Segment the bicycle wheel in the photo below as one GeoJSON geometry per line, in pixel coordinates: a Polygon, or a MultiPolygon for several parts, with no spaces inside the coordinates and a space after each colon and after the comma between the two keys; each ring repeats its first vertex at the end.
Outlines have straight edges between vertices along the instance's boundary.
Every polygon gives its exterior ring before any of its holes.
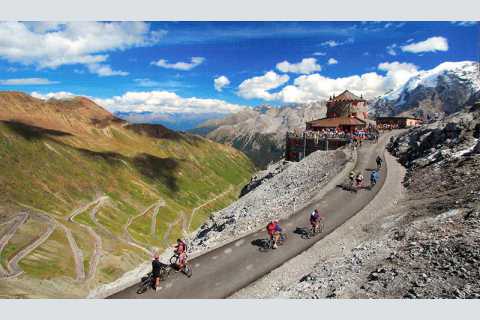
{"type": "Polygon", "coordinates": [[[161,281],[165,281],[169,275],[170,271],[170,268],[166,269],[168,268],[162,268],[159,275],[161,281]]]}
{"type": "Polygon", "coordinates": [[[262,252],[266,252],[270,250],[273,246],[273,242],[274,241],[265,239],[266,240],[263,240],[261,244],[258,249],[258,250],[262,252]]]}
{"type": "Polygon", "coordinates": [[[141,282],[138,289],[137,289],[136,293],[138,294],[142,294],[147,291],[149,286],[150,286],[152,280],[149,276],[148,278],[141,282]]]}
{"type": "Polygon", "coordinates": [[[191,266],[187,263],[184,268],[182,272],[189,278],[192,276],[192,271],[191,266]]]}
{"type": "Polygon", "coordinates": [[[318,232],[319,234],[323,233],[325,226],[325,225],[323,221],[319,224],[318,232]]]}
{"type": "Polygon", "coordinates": [[[170,258],[170,264],[176,264],[179,258],[180,257],[176,254],[174,255],[170,258]]]}

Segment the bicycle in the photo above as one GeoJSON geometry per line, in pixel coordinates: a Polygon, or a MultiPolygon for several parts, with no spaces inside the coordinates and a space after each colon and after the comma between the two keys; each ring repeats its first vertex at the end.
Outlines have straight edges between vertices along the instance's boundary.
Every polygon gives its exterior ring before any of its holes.
{"type": "MultiPolygon", "coordinates": [[[[183,273],[189,278],[191,277],[193,273],[190,264],[187,262],[186,261],[184,268],[182,268],[181,272],[183,273]]],[[[178,253],[174,253],[174,255],[170,258],[170,262],[171,266],[178,266],[179,256],[179,254],[178,253]]],[[[185,260],[187,260],[188,256],[189,255],[186,255],[185,260]]]]}
{"type": "Polygon", "coordinates": [[[318,222],[317,228],[314,228],[313,226],[304,234],[302,236],[303,239],[310,239],[317,235],[322,233],[324,229],[324,223],[323,219],[318,222]]]}
{"type": "MultiPolygon", "coordinates": [[[[259,251],[265,252],[269,250],[274,249],[274,242],[273,238],[269,238],[271,239],[264,239],[259,247],[259,251]]],[[[279,238],[276,243],[278,245],[276,246],[280,246],[283,245],[287,238],[286,234],[281,232],[278,234],[280,234],[279,238]]]]}
{"type": "MultiPolygon", "coordinates": [[[[136,292],[138,293],[136,294],[141,294],[147,291],[149,287],[154,288],[155,286],[155,279],[152,272],[150,272],[144,277],[142,277],[140,282],[139,287],[136,292]]],[[[171,271],[171,267],[167,265],[163,265],[160,270],[159,275],[159,277],[161,281],[165,281],[168,277],[171,271]]]]}

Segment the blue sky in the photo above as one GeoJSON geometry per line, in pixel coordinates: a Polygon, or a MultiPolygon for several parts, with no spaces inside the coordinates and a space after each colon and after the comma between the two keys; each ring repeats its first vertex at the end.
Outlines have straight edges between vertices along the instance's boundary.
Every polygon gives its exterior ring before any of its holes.
{"type": "Polygon", "coordinates": [[[376,96],[401,85],[410,76],[421,70],[430,69],[445,61],[478,60],[478,24],[467,22],[462,23],[440,22],[161,22],[145,23],[141,22],[33,23],[0,22],[0,90],[20,90],[44,97],[74,94],[92,97],[111,111],[148,113],[158,115],[157,120],[166,119],[174,114],[178,118],[202,118],[236,111],[243,107],[267,103],[276,105],[322,99],[345,88],[370,96],[376,96]],[[214,87],[214,79],[221,77],[218,86],[214,87]]]}

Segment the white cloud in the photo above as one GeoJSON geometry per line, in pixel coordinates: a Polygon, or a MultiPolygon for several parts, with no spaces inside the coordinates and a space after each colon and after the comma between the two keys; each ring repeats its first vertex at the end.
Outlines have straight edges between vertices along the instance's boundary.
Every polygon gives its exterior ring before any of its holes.
{"type": "Polygon", "coordinates": [[[248,99],[255,98],[267,100],[271,100],[275,98],[269,91],[279,87],[284,84],[289,80],[289,75],[280,75],[272,71],[267,71],[263,76],[259,76],[255,77],[245,80],[239,85],[237,94],[242,97],[248,99]]]}
{"type": "Polygon", "coordinates": [[[324,52],[314,52],[313,55],[316,56],[324,56],[328,53],[324,52]]]}
{"type": "Polygon", "coordinates": [[[478,22],[476,21],[453,21],[450,23],[458,26],[466,27],[469,27],[477,25],[478,22]]]}
{"type": "MultiPolygon", "coordinates": [[[[385,73],[385,75],[374,72],[370,72],[359,75],[354,75],[345,77],[333,78],[326,77],[317,73],[308,75],[302,75],[296,78],[293,84],[285,86],[280,90],[276,92],[269,91],[274,88],[273,84],[270,89],[258,89],[258,86],[251,86],[249,91],[250,95],[243,94],[244,98],[260,98],[266,100],[275,100],[287,103],[304,102],[327,99],[333,94],[338,94],[346,89],[363,96],[367,98],[372,98],[381,95],[390,90],[396,89],[402,85],[412,76],[419,72],[414,64],[407,63],[393,62],[389,63],[385,62],[378,65],[378,70],[385,73]]],[[[279,88],[280,85],[274,86],[279,88]]],[[[271,75],[272,79],[275,76],[271,75]]],[[[263,82],[258,80],[257,82],[263,82]]]]}
{"type": "Polygon", "coordinates": [[[276,67],[279,71],[287,73],[309,74],[321,70],[321,65],[317,64],[317,60],[314,58],[305,58],[300,61],[302,62],[295,63],[291,63],[287,61],[286,60],[279,63],[277,63],[276,67]]]}
{"type": "Polygon", "coordinates": [[[100,77],[113,76],[126,76],[130,73],[124,71],[114,70],[112,70],[110,66],[106,64],[101,64],[93,63],[87,65],[89,72],[99,75],[100,77]]]}
{"type": "Polygon", "coordinates": [[[390,62],[385,62],[378,65],[378,69],[387,72],[384,80],[384,84],[385,90],[395,89],[399,87],[405,83],[409,79],[414,75],[418,73],[418,67],[412,63],[390,62]]]}
{"type": "Polygon", "coordinates": [[[436,36],[438,37],[432,37],[420,42],[412,43],[401,47],[402,51],[406,52],[417,53],[429,52],[444,51],[448,51],[448,42],[446,38],[436,36]]]}
{"type": "Polygon", "coordinates": [[[329,58],[328,61],[328,63],[329,65],[338,64],[338,60],[337,60],[333,58],[329,58]]]}
{"type": "Polygon", "coordinates": [[[331,47],[335,47],[347,44],[350,44],[354,42],[354,39],[352,38],[348,38],[347,40],[343,41],[330,40],[322,42],[321,44],[322,46],[331,47]]]}
{"type": "Polygon", "coordinates": [[[173,92],[165,91],[144,91],[142,92],[127,92],[120,96],[115,96],[111,98],[103,99],[98,98],[94,99],[97,103],[112,112],[150,112],[158,114],[194,114],[217,113],[223,113],[225,114],[239,111],[246,106],[232,104],[222,100],[214,99],[203,99],[194,97],[188,98],[184,98],[173,92]]]}
{"type": "Polygon", "coordinates": [[[230,83],[230,80],[225,76],[223,75],[214,79],[214,86],[215,90],[221,92],[226,85],[227,87],[230,83]]]}
{"type": "Polygon", "coordinates": [[[397,44],[393,44],[386,47],[386,49],[388,54],[394,56],[396,56],[397,55],[396,48],[398,48],[397,44]]]}
{"type": "Polygon", "coordinates": [[[57,99],[61,100],[74,98],[76,95],[70,92],[62,91],[58,92],[53,92],[44,94],[36,92],[32,92],[31,95],[32,96],[36,98],[44,100],[52,99],[57,99]]]}
{"type": "Polygon", "coordinates": [[[168,61],[164,59],[160,59],[151,63],[152,64],[162,68],[179,70],[183,71],[187,71],[192,69],[198,66],[204,62],[206,58],[200,57],[192,57],[190,62],[184,62],[168,63],[168,61]]]}
{"type": "Polygon", "coordinates": [[[112,70],[110,66],[104,63],[110,58],[106,53],[115,51],[124,50],[134,47],[150,46],[158,42],[165,33],[164,31],[151,31],[149,23],[137,22],[79,22],[55,23],[35,22],[31,23],[11,22],[0,22],[0,58],[12,63],[16,63],[29,66],[34,66],[39,69],[49,68],[53,69],[65,65],[85,65],[90,72],[103,76],[126,75],[126,72],[112,70]]]}
{"type": "Polygon", "coordinates": [[[0,79],[0,85],[47,85],[60,83],[57,81],[52,81],[45,78],[17,78],[15,79],[0,79]]]}

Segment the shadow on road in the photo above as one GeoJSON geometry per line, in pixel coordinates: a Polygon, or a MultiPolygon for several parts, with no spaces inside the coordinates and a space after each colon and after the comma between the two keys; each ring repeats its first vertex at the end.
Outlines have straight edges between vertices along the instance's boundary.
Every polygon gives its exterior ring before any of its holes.
{"type": "Polygon", "coordinates": [[[306,227],[297,227],[294,231],[293,233],[300,235],[302,237],[308,236],[309,232],[308,228],[306,227]]]}

